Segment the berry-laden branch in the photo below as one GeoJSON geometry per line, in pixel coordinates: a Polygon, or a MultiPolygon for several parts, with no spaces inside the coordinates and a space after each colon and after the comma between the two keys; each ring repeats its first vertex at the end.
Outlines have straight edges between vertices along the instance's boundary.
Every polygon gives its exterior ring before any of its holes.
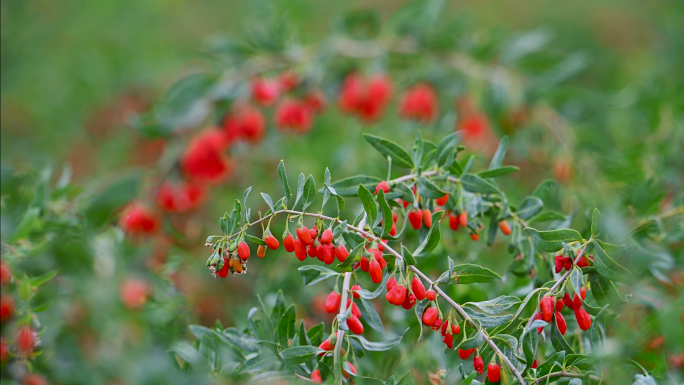
{"type": "MultiPolygon", "coordinates": [[[[409,265],[409,269],[415,273],[435,288],[436,293],[444,299],[460,314],[462,318],[469,322],[473,326],[477,326],[460,305],[453,300],[442,290],[426,275],[413,265],[409,265]]],[[[310,213],[283,209],[268,215],[254,222],[245,225],[245,229],[271,219],[279,214],[286,214],[308,216],[331,221],[342,224],[341,220],[320,214],[310,213]]],[[[521,374],[487,334],[482,329],[481,333],[483,338],[487,343],[503,360],[521,384],[525,383],[521,374]]],[[[351,272],[345,272],[344,279],[342,297],[340,311],[340,315],[346,312],[347,295],[351,276],[351,272]]],[[[347,228],[367,238],[381,243],[382,239],[353,225],[347,224],[347,228]]],[[[342,339],[344,332],[341,328],[338,332],[338,342],[335,346],[335,362],[337,363],[342,343],[342,339]]],[[[383,248],[399,260],[403,261],[405,259],[399,253],[386,244],[383,248]]],[[[238,234],[234,234],[227,239],[233,238],[238,234]]]]}
{"type": "MultiPolygon", "coordinates": [[[[551,325],[555,346],[559,343],[571,349],[563,337],[568,329],[561,312],[565,306],[574,311],[580,329],[587,331],[592,325],[592,315],[597,317],[595,325],[606,322],[600,317],[607,305],[605,300],[598,309],[586,301],[585,275],[603,289],[592,294],[596,302],[616,293],[614,282],[628,283],[632,275],[607,254],[603,247],[616,248],[597,239],[603,227],[600,213],[595,209],[592,215],[588,241],[575,229],[537,230],[527,226],[535,222],[567,219],[563,214],[542,211],[543,201],[535,195],[527,197],[518,205],[511,204],[503,191],[489,180],[516,171],[516,167],[502,165],[507,145],[507,137],[503,138],[487,169],[474,173],[472,159],[463,166],[455,160],[463,147],[456,146],[460,139],[458,134],[449,135],[437,144],[426,145],[419,133],[410,154],[394,142],[367,134],[365,139],[386,158],[390,166],[411,169],[410,174],[386,181],[363,174],[332,183],[328,168],[325,173],[322,209],[317,213],[307,213],[316,196],[314,177],[299,174],[296,197],[291,196],[283,161],[277,169],[287,195],[274,203],[269,195],[261,193],[270,209],[264,217],[249,223],[249,208],[243,216],[241,203],[237,200],[233,212],[224,214],[220,221],[224,236],[210,236],[206,243],[215,250],[206,262],[212,272],[225,278],[229,272],[240,274],[245,273],[250,251],[246,241],[260,245],[256,255],[263,257],[267,248],[278,249],[278,240],[271,234],[270,224],[274,216],[288,213],[288,223],[297,220],[296,240],[286,228],[283,238],[284,247],[301,261],[314,256],[329,266],[338,258],[344,274],[325,268],[306,266],[299,269],[307,284],[331,277],[344,277],[341,297],[336,286],[326,301],[326,312],[340,314],[333,324],[333,333],[319,348],[333,352],[336,379],[339,375],[342,344],[363,333],[364,328],[359,319],[362,313],[350,295],[349,282],[360,270],[368,273],[374,284],[386,281],[386,301],[409,310],[421,300],[415,311],[422,324],[441,331],[448,349],[453,349],[454,335],[461,331],[458,319],[462,319],[464,328],[475,329],[474,334],[466,330],[458,347],[460,359],[466,359],[475,351],[474,368],[481,375],[484,371],[484,360],[490,360],[487,366],[488,376],[497,377],[503,364],[521,384],[525,383],[522,373],[528,368],[536,368],[537,339],[523,345],[525,360],[504,352],[497,346],[497,339],[512,341],[513,333],[530,334],[526,331],[534,326],[539,334],[546,324],[551,325]],[[549,265],[535,263],[536,255],[555,252],[555,274],[568,270],[555,282],[550,282],[530,292],[523,301],[509,295],[483,302],[459,305],[438,286],[452,281],[457,284],[488,283],[502,278],[491,270],[472,264],[455,265],[449,257],[449,268],[435,282],[416,267],[416,257],[426,257],[436,249],[441,238],[440,223],[448,214],[450,228],[455,231],[462,226],[476,242],[483,233],[489,246],[498,232],[510,237],[509,250],[517,256],[514,263],[528,257],[520,267],[531,273],[534,268],[547,269],[549,265]],[[399,239],[409,224],[416,231],[424,225],[428,230],[421,234],[419,246],[412,252],[402,245],[401,253],[386,244],[384,238],[399,239]],[[345,204],[341,194],[360,198],[364,210],[351,224],[339,219],[345,204]],[[545,292],[525,326],[514,323],[536,292],[545,292]],[[337,202],[338,216],[334,218],[321,213],[331,197],[337,202]],[[436,295],[442,298],[456,311],[443,318],[436,295]],[[263,240],[247,234],[246,229],[262,224],[263,240]],[[303,225],[303,217],[316,217],[316,225],[310,230],[303,225]],[[404,216],[403,227],[398,235],[396,224],[398,216],[395,209],[404,216]],[[496,315],[518,304],[515,315],[496,315]],[[574,300],[569,297],[566,286],[569,280],[575,292],[574,300]],[[394,257],[394,265],[387,265],[382,251],[394,257]],[[475,306],[483,312],[478,312],[463,306],[475,306]],[[433,290],[426,291],[423,282],[427,282],[433,290]],[[488,347],[480,354],[484,341],[488,347]],[[423,151],[430,151],[426,160],[423,151]],[[565,298],[558,298],[565,289],[565,298]],[[347,327],[354,335],[345,333],[347,327]]],[[[376,298],[385,287],[370,292],[355,286],[352,297],[360,298],[367,311],[375,313],[364,300],[376,298]]],[[[382,328],[373,317],[363,318],[371,327],[382,328]]],[[[356,370],[350,363],[344,362],[345,377],[356,370]]],[[[327,378],[327,362],[320,365],[327,378]]],[[[543,191],[545,181],[534,192],[543,191]]]]}

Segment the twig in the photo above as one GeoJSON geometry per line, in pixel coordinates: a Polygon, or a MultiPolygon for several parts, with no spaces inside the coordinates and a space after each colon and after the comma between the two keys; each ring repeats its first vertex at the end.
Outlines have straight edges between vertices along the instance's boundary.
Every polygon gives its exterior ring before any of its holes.
{"type": "MultiPolygon", "coordinates": [[[[576,378],[584,378],[584,374],[565,371],[556,372],[550,373],[535,380],[537,384],[539,384],[545,381],[549,378],[563,377],[576,378]]],[[[590,379],[594,382],[600,383],[603,380],[599,377],[594,375],[589,375],[590,379]]]]}
{"type": "MultiPolygon", "coordinates": [[[[339,219],[330,217],[319,214],[302,212],[293,210],[283,209],[262,218],[245,226],[250,227],[274,216],[283,213],[307,216],[333,221],[339,223],[343,222],[339,219]]],[[[499,354],[512,372],[521,384],[525,384],[523,377],[517,369],[484,331],[481,331],[483,338],[495,352],[499,354]]],[[[445,293],[439,287],[435,286],[435,291],[459,312],[459,313],[466,321],[475,326],[474,322],[465,312],[462,307],[455,302],[445,293]]],[[[382,240],[374,235],[352,225],[347,224],[347,228],[375,241],[381,242],[382,240]]],[[[412,264],[409,268],[423,279],[431,284],[434,282],[412,264]]],[[[392,248],[385,244],[383,248],[399,260],[403,260],[402,256],[392,248]]],[[[345,290],[343,296],[343,304],[345,301],[344,296],[348,290],[345,290]]],[[[238,235],[235,234],[227,238],[230,239],[238,235]]],[[[347,273],[345,273],[345,282],[347,279],[347,273]]],[[[337,343],[341,344],[339,337],[337,343]]],[[[337,344],[335,350],[339,349],[337,344]]],[[[339,355],[335,353],[335,358],[339,355]]]]}

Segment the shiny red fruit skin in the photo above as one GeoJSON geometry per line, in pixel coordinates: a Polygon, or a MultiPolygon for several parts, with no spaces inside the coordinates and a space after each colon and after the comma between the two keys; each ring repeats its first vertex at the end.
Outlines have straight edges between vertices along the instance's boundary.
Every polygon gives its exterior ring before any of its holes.
{"type": "Polygon", "coordinates": [[[559,298],[557,298],[555,304],[555,306],[556,312],[560,312],[563,310],[564,306],[564,304],[563,299],[559,298]]]}
{"type": "Polygon", "coordinates": [[[217,273],[218,276],[222,278],[226,278],[230,270],[228,259],[224,257],[224,263],[222,267],[217,273]]]}
{"type": "Polygon", "coordinates": [[[383,277],[382,270],[380,266],[380,265],[376,259],[373,259],[370,264],[369,271],[370,276],[373,283],[378,283],[382,282],[382,275],[383,277]]]}
{"type": "Polygon", "coordinates": [[[329,294],[329,295],[326,300],[325,305],[325,309],[327,313],[334,313],[338,311],[341,301],[341,295],[334,291],[329,294]]]}
{"type": "Polygon", "coordinates": [[[362,256],[362,257],[360,260],[360,269],[365,272],[369,272],[370,270],[370,262],[366,256],[362,256]]]}
{"type": "Polygon", "coordinates": [[[474,347],[473,349],[465,350],[458,349],[458,354],[460,359],[465,360],[469,358],[476,349],[474,347]]]}
{"type": "Polygon", "coordinates": [[[470,233],[470,238],[474,241],[480,240],[479,239],[479,235],[475,233],[470,233]]]}
{"type": "Polygon", "coordinates": [[[564,297],[563,298],[563,303],[571,310],[575,310],[576,308],[573,301],[570,297],[568,293],[565,293],[564,297]]]}
{"type": "Polygon", "coordinates": [[[444,338],[443,341],[449,349],[453,349],[453,335],[449,334],[444,334],[444,338]]]}
{"type": "Polygon", "coordinates": [[[511,229],[509,224],[505,221],[500,221],[498,224],[498,226],[502,233],[507,236],[511,234],[511,229]]]}
{"type": "Polygon", "coordinates": [[[423,312],[422,320],[423,324],[427,326],[433,326],[438,316],[438,311],[435,307],[431,307],[427,309],[426,309],[424,313],[423,312]]]}
{"type": "Polygon", "coordinates": [[[184,174],[193,182],[204,184],[216,184],[221,182],[228,178],[233,172],[235,168],[234,162],[226,156],[224,152],[230,142],[228,136],[222,131],[214,129],[209,129],[197,135],[190,143],[181,156],[179,161],[179,165],[184,174]]]}
{"type": "Polygon", "coordinates": [[[279,246],[279,241],[272,235],[268,235],[264,240],[269,248],[273,250],[277,249],[279,246]]]}
{"type": "Polygon", "coordinates": [[[312,383],[321,384],[322,382],[321,374],[319,369],[316,369],[312,371],[311,376],[311,381],[312,383]]]}
{"type": "Polygon", "coordinates": [[[283,239],[283,244],[287,252],[291,252],[295,251],[295,241],[292,235],[293,234],[288,233],[283,239]]]}
{"type": "Polygon", "coordinates": [[[554,313],[554,301],[553,297],[546,296],[541,299],[540,305],[540,311],[542,318],[545,322],[550,323],[553,317],[554,313]]]}
{"type": "Polygon", "coordinates": [[[393,276],[390,278],[389,278],[386,284],[386,288],[387,292],[390,292],[397,284],[396,278],[393,276]]]}
{"type": "Polygon", "coordinates": [[[298,260],[303,261],[307,258],[306,247],[302,241],[299,238],[294,241],[294,248],[295,254],[298,260]]]}
{"type": "Polygon", "coordinates": [[[351,287],[352,293],[353,298],[357,299],[360,298],[360,294],[356,291],[358,291],[362,290],[361,286],[357,285],[354,285],[351,287]]]}
{"type": "Polygon", "coordinates": [[[431,301],[433,301],[436,299],[437,295],[435,291],[433,290],[428,290],[426,293],[426,298],[431,301]]]}
{"type": "Polygon", "coordinates": [[[333,239],[333,233],[331,229],[326,229],[322,234],[320,238],[321,243],[325,244],[329,244],[332,243],[333,239]]]}
{"type": "Polygon", "coordinates": [[[379,194],[378,193],[381,189],[386,195],[389,191],[390,193],[390,188],[387,183],[386,181],[382,181],[378,183],[375,190],[375,194],[379,194]]]}
{"type": "Polygon", "coordinates": [[[262,258],[266,257],[265,256],[266,251],[266,247],[262,245],[259,245],[257,249],[257,257],[262,258]]]}
{"type": "Polygon", "coordinates": [[[583,331],[584,331],[588,330],[591,326],[591,318],[584,308],[580,307],[574,311],[578,324],[583,331]]]}
{"type": "Polygon", "coordinates": [[[425,299],[427,295],[426,290],[424,286],[422,281],[417,277],[413,277],[412,281],[411,282],[411,289],[415,296],[418,301],[425,299]]]}
{"type": "Polygon", "coordinates": [[[474,369],[480,374],[482,374],[484,371],[484,365],[483,360],[481,356],[478,356],[474,358],[473,363],[474,369]]]}
{"type": "Polygon", "coordinates": [[[158,217],[144,205],[138,202],[133,202],[124,209],[119,221],[119,225],[124,232],[130,235],[149,235],[154,233],[160,228],[160,221],[158,217]]]}
{"type": "Polygon", "coordinates": [[[459,215],[459,223],[461,227],[466,227],[468,222],[468,215],[466,211],[464,209],[459,215]]]}
{"type": "Polygon", "coordinates": [[[314,112],[305,101],[288,98],[280,102],[275,111],[275,121],[278,128],[282,130],[291,130],[297,133],[304,133],[309,131],[312,127],[314,120],[314,112]]]}
{"type": "Polygon", "coordinates": [[[532,369],[536,369],[538,366],[536,359],[535,360],[534,358],[533,363],[531,366],[532,369]]]}
{"type": "Polygon", "coordinates": [[[177,184],[172,184],[169,182],[164,182],[158,189],[155,199],[158,207],[166,211],[174,213],[181,213],[190,211],[202,204],[206,196],[205,190],[200,186],[187,183],[177,184]]]}
{"type": "Polygon", "coordinates": [[[250,256],[250,250],[248,245],[246,242],[242,242],[238,245],[237,249],[239,258],[243,260],[247,260],[250,256]]]}
{"type": "Polygon", "coordinates": [[[300,229],[299,226],[296,230],[297,236],[306,246],[310,245],[313,243],[313,239],[309,233],[309,230],[304,226],[303,225],[300,229]]]}
{"type": "Polygon", "coordinates": [[[317,257],[317,252],[316,247],[312,244],[310,244],[307,249],[307,253],[309,257],[313,258],[317,257]]]}
{"type": "Polygon", "coordinates": [[[433,227],[432,226],[432,220],[431,211],[428,209],[423,209],[422,212],[423,222],[427,228],[433,227]]]}
{"type": "Polygon", "coordinates": [[[488,381],[494,383],[499,381],[500,379],[500,370],[499,366],[495,363],[489,363],[487,367],[487,373],[488,371],[487,377],[488,381]]]}
{"type": "MultiPolygon", "coordinates": [[[[542,320],[542,315],[538,311],[534,318],[534,320],[542,320]]],[[[543,330],[543,327],[538,327],[537,330],[538,334],[541,334],[543,330]]]]}
{"type": "Polygon", "coordinates": [[[459,226],[459,217],[453,213],[449,213],[449,226],[452,231],[454,231],[458,230],[459,226]]]}
{"type": "Polygon", "coordinates": [[[347,250],[345,245],[339,245],[338,247],[334,249],[335,254],[337,258],[340,263],[344,262],[349,255],[349,253],[347,250]]]}
{"type": "Polygon", "coordinates": [[[347,320],[347,325],[351,331],[355,334],[359,335],[363,333],[364,329],[363,325],[360,320],[356,316],[352,315],[351,314],[347,320]]]}
{"type": "Polygon", "coordinates": [[[409,310],[415,305],[416,301],[416,297],[413,293],[409,293],[409,294],[405,296],[405,300],[401,305],[404,309],[409,310]]]}
{"type": "Polygon", "coordinates": [[[433,87],[425,83],[418,83],[404,92],[399,103],[399,114],[401,118],[409,120],[417,120],[425,124],[429,123],[436,116],[438,109],[438,99],[433,87]]]}
{"type": "Polygon", "coordinates": [[[422,225],[423,219],[422,214],[423,213],[416,210],[411,210],[408,215],[408,218],[409,222],[413,229],[418,230],[422,225]]]}
{"type": "Polygon", "coordinates": [[[556,320],[556,324],[562,336],[566,333],[567,329],[567,324],[564,318],[560,312],[556,312],[555,316],[556,320]]]}
{"type": "Polygon", "coordinates": [[[266,133],[267,122],[260,110],[250,105],[242,105],[233,109],[233,111],[225,117],[223,124],[224,131],[230,142],[236,139],[243,139],[252,144],[260,143],[266,133]]]}

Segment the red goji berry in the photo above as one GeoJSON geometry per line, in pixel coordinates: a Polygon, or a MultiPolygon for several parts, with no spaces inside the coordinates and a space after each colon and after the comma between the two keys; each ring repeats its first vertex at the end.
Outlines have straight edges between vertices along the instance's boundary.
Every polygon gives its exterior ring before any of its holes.
{"type": "Polygon", "coordinates": [[[323,232],[320,239],[322,244],[328,244],[332,243],[333,239],[333,233],[331,229],[327,229],[323,231],[323,232]]]}
{"type": "Polygon", "coordinates": [[[479,239],[479,235],[476,233],[470,233],[470,238],[474,241],[480,240],[479,239]]]}
{"type": "Polygon", "coordinates": [[[266,251],[266,247],[262,245],[259,245],[257,251],[257,255],[259,258],[263,258],[265,255],[266,251]]]}
{"type": "Polygon", "coordinates": [[[493,362],[488,364],[487,369],[488,375],[487,373],[487,378],[489,382],[495,383],[499,381],[500,379],[500,370],[499,366],[495,363],[493,362]]]}
{"type": "Polygon", "coordinates": [[[417,277],[413,277],[412,281],[411,282],[411,289],[413,293],[414,293],[417,300],[420,301],[426,298],[426,290],[421,280],[417,277]]]}
{"type": "Polygon", "coordinates": [[[325,309],[327,313],[334,313],[338,311],[341,301],[341,296],[338,292],[334,291],[329,294],[329,295],[326,300],[325,305],[325,309]]]}
{"type": "Polygon", "coordinates": [[[348,326],[350,331],[351,331],[355,334],[359,335],[363,333],[364,329],[363,325],[359,319],[359,318],[351,314],[347,320],[347,326],[348,326]]]}
{"type": "Polygon", "coordinates": [[[380,265],[376,259],[372,259],[374,260],[370,262],[369,271],[370,276],[373,283],[378,283],[382,282],[382,278],[383,274],[380,265]]]}
{"type": "Polygon", "coordinates": [[[566,333],[567,328],[567,324],[564,318],[560,312],[556,312],[555,314],[556,320],[556,324],[562,336],[566,333]]]}
{"type": "Polygon", "coordinates": [[[431,307],[427,309],[426,309],[422,316],[422,321],[424,325],[429,326],[433,326],[438,316],[438,311],[435,307],[431,307]]]}
{"type": "Polygon", "coordinates": [[[449,213],[449,225],[450,229],[454,231],[458,230],[459,226],[459,220],[458,216],[453,213],[449,213]]]}
{"type": "Polygon", "coordinates": [[[498,226],[502,233],[507,236],[511,234],[511,228],[507,222],[505,221],[500,221],[498,224],[498,226]]]}
{"type": "Polygon", "coordinates": [[[344,262],[349,255],[349,253],[347,250],[345,245],[339,245],[338,247],[334,249],[335,254],[337,258],[340,263],[344,262]]]}
{"type": "Polygon", "coordinates": [[[362,290],[361,286],[357,285],[353,285],[351,288],[353,297],[356,299],[360,298],[360,293],[359,295],[358,291],[362,290]]]}
{"type": "Polygon", "coordinates": [[[433,290],[428,290],[426,293],[426,298],[431,301],[433,301],[436,299],[437,295],[435,291],[433,290]]]}
{"type": "Polygon", "coordinates": [[[312,383],[321,384],[322,382],[321,374],[319,369],[314,369],[311,374],[311,378],[310,378],[312,383]]]}
{"type": "Polygon", "coordinates": [[[459,215],[459,223],[461,227],[466,227],[468,222],[468,216],[466,210],[463,210],[459,215]]]}
{"type": "Polygon", "coordinates": [[[417,230],[422,226],[422,213],[417,210],[411,210],[408,215],[408,218],[409,222],[414,229],[417,230]]]}
{"type": "Polygon", "coordinates": [[[307,256],[305,244],[299,238],[294,241],[294,248],[295,254],[298,260],[303,261],[305,260],[307,256]]]}
{"type": "Polygon", "coordinates": [[[473,349],[466,350],[458,349],[458,354],[460,359],[465,360],[469,358],[476,349],[477,348],[473,348],[473,349]]]}
{"type": "Polygon", "coordinates": [[[435,200],[435,203],[439,206],[443,206],[447,203],[449,196],[448,194],[447,194],[442,197],[435,200]]]}
{"type": "Polygon", "coordinates": [[[551,322],[554,312],[554,301],[553,297],[546,296],[541,299],[539,309],[543,320],[547,322],[551,322]]]}
{"type": "Polygon", "coordinates": [[[405,300],[401,305],[404,309],[409,310],[415,305],[416,301],[416,297],[413,293],[409,293],[409,294],[405,296],[405,300]]]}
{"type": "Polygon", "coordinates": [[[301,225],[298,225],[296,230],[297,236],[305,245],[310,245],[313,243],[313,239],[309,233],[309,230],[304,226],[300,224],[301,225]]]}
{"type": "Polygon", "coordinates": [[[387,183],[386,181],[379,182],[375,189],[375,194],[379,194],[378,193],[381,189],[386,195],[389,191],[390,193],[390,188],[387,183]]]}
{"type": "Polygon", "coordinates": [[[287,252],[291,252],[295,251],[295,242],[293,236],[288,232],[283,238],[283,244],[287,252]]]}
{"type": "Polygon", "coordinates": [[[248,245],[246,242],[242,242],[238,245],[237,249],[239,258],[243,260],[247,260],[250,256],[250,250],[248,245]]]}
{"type": "Polygon", "coordinates": [[[584,331],[588,330],[591,326],[591,318],[584,308],[581,307],[574,310],[575,315],[579,326],[584,331]]]}
{"type": "Polygon", "coordinates": [[[362,256],[362,257],[360,260],[360,266],[361,270],[365,272],[369,272],[370,270],[370,262],[366,256],[362,256]]]}
{"type": "Polygon", "coordinates": [[[34,330],[31,326],[21,326],[17,331],[15,335],[15,344],[17,351],[20,355],[26,355],[32,352],[35,347],[36,343],[36,334],[34,330]]]}
{"type": "Polygon", "coordinates": [[[484,365],[482,357],[478,355],[478,356],[475,357],[473,361],[474,370],[481,374],[484,372],[484,365]]]}
{"type": "Polygon", "coordinates": [[[427,228],[431,228],[432,226],[432,220],[431,211],[428,209],[423,209],[422,212],[423,222],[427,228]]]}

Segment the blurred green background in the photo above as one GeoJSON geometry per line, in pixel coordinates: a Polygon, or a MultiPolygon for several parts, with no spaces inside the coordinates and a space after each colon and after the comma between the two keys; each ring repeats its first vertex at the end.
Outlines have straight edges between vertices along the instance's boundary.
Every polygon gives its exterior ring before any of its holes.
{"type": "MultiPolygon", "coordinates": [[[[564,3],[537,0],[521,2],[499,1],[449,1],[441,18],[454,23],[463,48],[483,66],[501,64],[523,74],[527,83],[526,101],[556,109],[567,121],[560,139],[549,140],[534,129],[508,132],[504,124],[494,123],[497,135],[511,134],[512,149],[506,163],[521,166],[521,172],[500,182],[516,204],[544,179],[554,177],[553,166],[560,158],[571,161],[576,174],[548,199],[549,208],[568,213],[574,196],[580,209],[573,225],[584,226],[594,205],[632,222],[682,204],[684,177],[684,3],[677,1],[579,1],[564,3]],[[533,32],[549,42],[541,50],[519,36],[533,32]],[[505,49],[514,57],[506,62],[505,49]]],[[[165,146],[161,141],[146,139],[129,123],[135,113],[147,111],[176,81],[196,71],[226,68],[209,50],[220,35],[236,41],[247,39],[275,18],[286,17],[295,39],[304,44],[321,42],[349,11],[375,9],[385,22],[408,1],[333,2],[329,1],[95,1],[32,1],[4,1],[1,5],[1,164],[23,172],[52,167],[54,182],[65,166],[71,167],[74,182],[83,186],[85,200],[109,181],[131,173],[154,174],[165,146]]],[[[285,159],[292,185],[300,172],[322,179],[324,167],[330,167],[334,180],[361,173],[384,177],[387,167],[359,134],[370,131],[408,146],[419,126],[399,121],[392,106],[385,121],[368,129],[331,108],[317,119],[314,129],[305,136],[283,136],[271,126],[266,139],[254,149],[240,144],[231,153],[240,168],[229,182],[212,190],[210,201],[185,226],[187,238],[158,250],[159,244],[122,242],[108,258],[98,257],[98,242],[88,238],[103,228],[83,231],[83,249],[58,248],[37,265],[23,266],[34,273],[56,267],[71,283],[52,283],[60,295],[60,304],[44,316],[46,325],[55,324],[44,337],[48,363],[38,364],[58,383],[108,382],[149,383],[168,381],[167,341],[188,336],[187,323],[210,325],[219,317],[225,326],[241,325],[259,293],[273,304],[275,290],[282,289],[287,303],[297,303],[297,318],[331,321],[316,308],[330,287],[303,287],[293,258],[281,251],[269,254],[270,259],[251,261],[250,275],[224,280],[211,280],[204,264],[209,250],[201,246],[206,235],[218,233],[217,219],[249,185],[255,187],[250,199],[254,211],[267,209],[258,196],[261,190],[277,198],[282,191],[275,170],[280,159],[285,159]],[[138,316],[117,308],[117,282],[129,276],[144,276],[156,283],[155,307],[138,316]],[[75,306],[84,306],[97,315],[116,314],[109,319],[92,317],[88,334],[60,321],[75,306]],[[108,356],[107,344],[124,335],[135,341],[148,332],[152,335],[129,356],[123,342],[108,356]],[[151,273],[146,261],[158,252],[166,255],[162,272],[151,273]],[[68,374],[73,367],[81,365],[95,349],[100,352],[82,376],[68,374]],[[113,272],[98,276],[99,263],[113,264],[113,272]],[[141,375],[143,366],[156,367],[158,377],[141,375]],[[83,304],[75,305],[68,300],[75,292],[83,304]],[[130,370],[131,376],[119,376],[116,370],[130,370]],[[113,362],[111,370],[101,363],[108,359],[113,362]]],[[[453,131],[454,101],[463,90],[475,97],[494,122],[500,122],[495,92],[485,82],[466,78],[444,84],[441,121],[421,131],[424,137],[434,141],[453,131]]],[[[375,355],[364,371],[377,370],[379,378],[399,368],[416,367],[416,382],[427,383],[427,373],[452,365],[455,357],[441,357],[441,343],[433,338],[415,348],[426,354],[412,363],[406,356],[410,343],[392,355],[375,355]]],[[[657,368],[666,373],[668,356],[682,354],[681,325],[670,325],[661,314],[681,314],[682,283],[674,280],[675,302],[648,321],[644,339],[669,332],[666,351],[647,352],[638,360],[650,370],[657,368]]],[[[455,255],[461,261],[475,261],[502,274],[510,262],[504,242],[497,242],[493,250],[465,243],[465,233],[446,239],[443,254],[455,255]]],[[[452,290],[460,302],[481,300],[508,293],[525,294],[527,280],[513,277],[500,287],[480,285],[452,290]]],[[[393,308],[382,315],[394,323],[393,334],[416,321],[393,308]]],[[[669,251],[674,271],[680,271],[683,262],[681,240],[669,251]]],[[[432,63],[413,63],[416,73],[430,77],[432,63]]],[[[444,266],[442,259],[426,263],[427,271],[436,276],[444,266]]],[[[412,76],[398,75],[398,90],[410,82],[412,76]]],[[[354,216],[357,200],[348,200],[347,216],[354,216]]],[[[485,167],[489,160],[484,155],[477,157],[476,169],[485,167]]],[[[631,347],[637,356],[645,341],[639,340],[631,347]]],[[[634,330],[626,327],[614,333],[628,337],[634,330]]],[[[324,89],[333,104],[336,89],[324,89]]],[[[280,234],[284,226],[280,220],[273,233],[280,234]]]]}

